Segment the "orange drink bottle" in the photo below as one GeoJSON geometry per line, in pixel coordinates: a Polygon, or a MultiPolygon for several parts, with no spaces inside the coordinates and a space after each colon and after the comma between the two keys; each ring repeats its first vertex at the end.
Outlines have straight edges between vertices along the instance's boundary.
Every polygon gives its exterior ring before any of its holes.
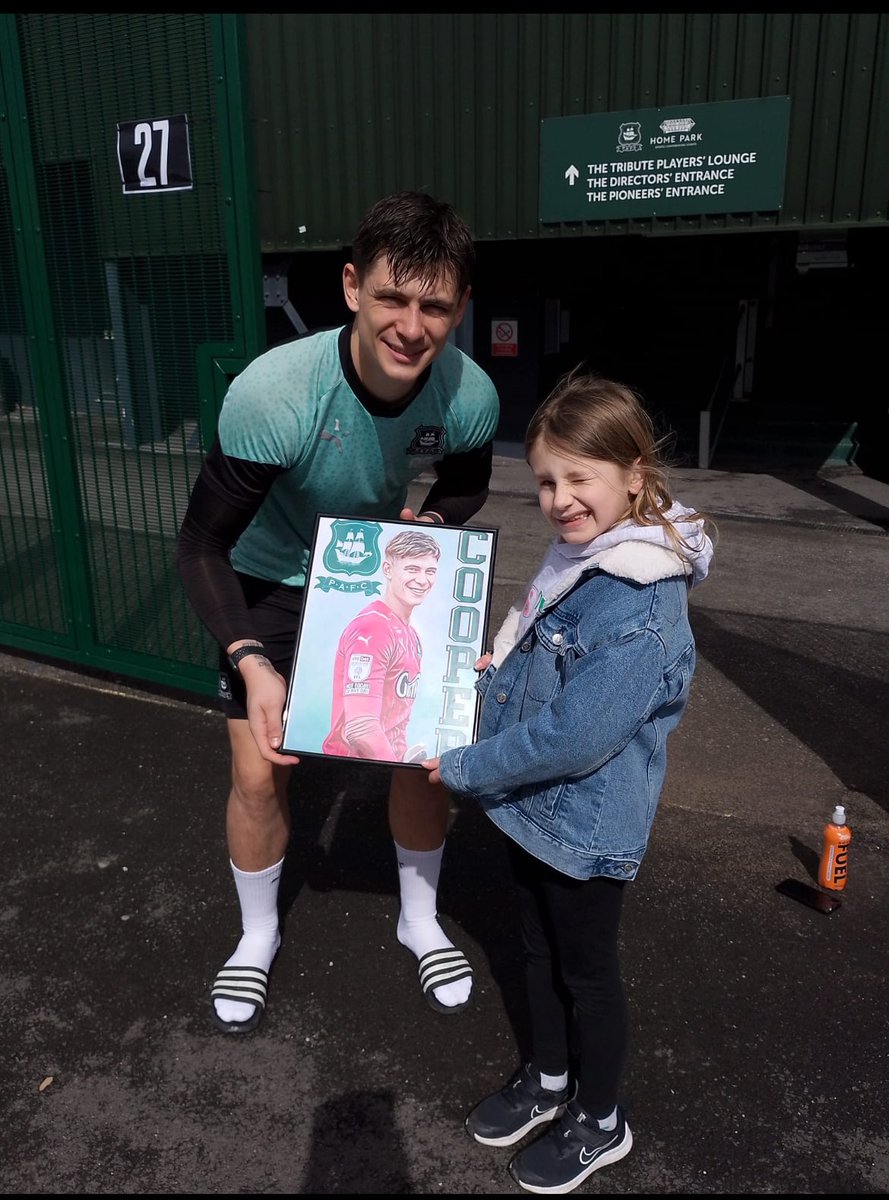
{"type": "Polygon", "coordinates": [[[824,828],[823,845],[818,874],[818,882],[824,888],[838,891],[844,889],[847,881],[848,859],[848,849],[852,836],[851,830],[846,823],[846,815],[844,806],[837,805],[834,810],[831,820],[824,828]]]}

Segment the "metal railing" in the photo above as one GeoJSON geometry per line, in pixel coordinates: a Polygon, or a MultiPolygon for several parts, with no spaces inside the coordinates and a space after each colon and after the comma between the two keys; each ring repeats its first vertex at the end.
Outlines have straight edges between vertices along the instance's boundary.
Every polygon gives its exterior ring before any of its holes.
{"type": "Polygon", "coordinates": [[[749,399],[752,391],[758,312],[758,299],[740,300],[736,325],[733,351],[724,360],[715,382],[707,405],[699,414],[698,453],[698,468],[709,469],[731,402],[749,399]]]}

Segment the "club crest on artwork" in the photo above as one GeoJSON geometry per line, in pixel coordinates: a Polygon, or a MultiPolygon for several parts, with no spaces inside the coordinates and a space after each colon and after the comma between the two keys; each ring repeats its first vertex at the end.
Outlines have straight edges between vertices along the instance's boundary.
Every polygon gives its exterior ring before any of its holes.
{"type": "Polygon", "coordinates": [[[379,548],[380,526],[377,522],[352,521],[337,519],[332,523],[330,540],[323,554],[323,566],[333,574],[372,576],[380,569],[381,557],[379,548]]]}

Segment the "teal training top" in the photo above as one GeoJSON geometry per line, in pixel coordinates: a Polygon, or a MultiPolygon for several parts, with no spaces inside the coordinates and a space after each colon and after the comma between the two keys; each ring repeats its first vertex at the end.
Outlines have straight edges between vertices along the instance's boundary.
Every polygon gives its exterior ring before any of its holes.
{"type": "Polygon", "coordinates": [[[317,514],[397,520],[405,504],[409,483],[445,456],[477,449],[493,439],[500,415],[496,389],[486,373],[450,342],[430,366],[425,383],[406,406],[363,405],[344,373],[338,348],[343,329],[332,329],[276,346],[258,357],[234,379],[225,397],[218,423],[219,443],[226,456],[281,468],[256,515],[231,550],[231,563],[239,572],[296,586],[303,586],[317,514]]]}

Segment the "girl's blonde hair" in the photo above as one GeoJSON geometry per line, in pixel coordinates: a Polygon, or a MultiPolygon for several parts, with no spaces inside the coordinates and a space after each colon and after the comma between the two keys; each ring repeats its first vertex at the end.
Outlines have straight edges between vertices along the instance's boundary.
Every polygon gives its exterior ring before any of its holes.
{"type": "MultiPolygon", "coordinates": [[[[602,377],[580,365],[562,377],[531,418],[525,437],[526,457],[538,441],[543,441],[554,450],[570,457],[596,459],[639,471],[642,475],[642,485],[637,495],[629,498],[624,518],[641,525],[661,525],[678,553],[690,549],[666,514],[674,502],[667,479],[668,465],[664,451],[670,436],[658,438],[652,419],[636,392],[622,383],[602,377]]],[[[702,521],[705,530],[713,524],[705,513],[695,512],[683,517],[683,521],[702,521]]]]}

